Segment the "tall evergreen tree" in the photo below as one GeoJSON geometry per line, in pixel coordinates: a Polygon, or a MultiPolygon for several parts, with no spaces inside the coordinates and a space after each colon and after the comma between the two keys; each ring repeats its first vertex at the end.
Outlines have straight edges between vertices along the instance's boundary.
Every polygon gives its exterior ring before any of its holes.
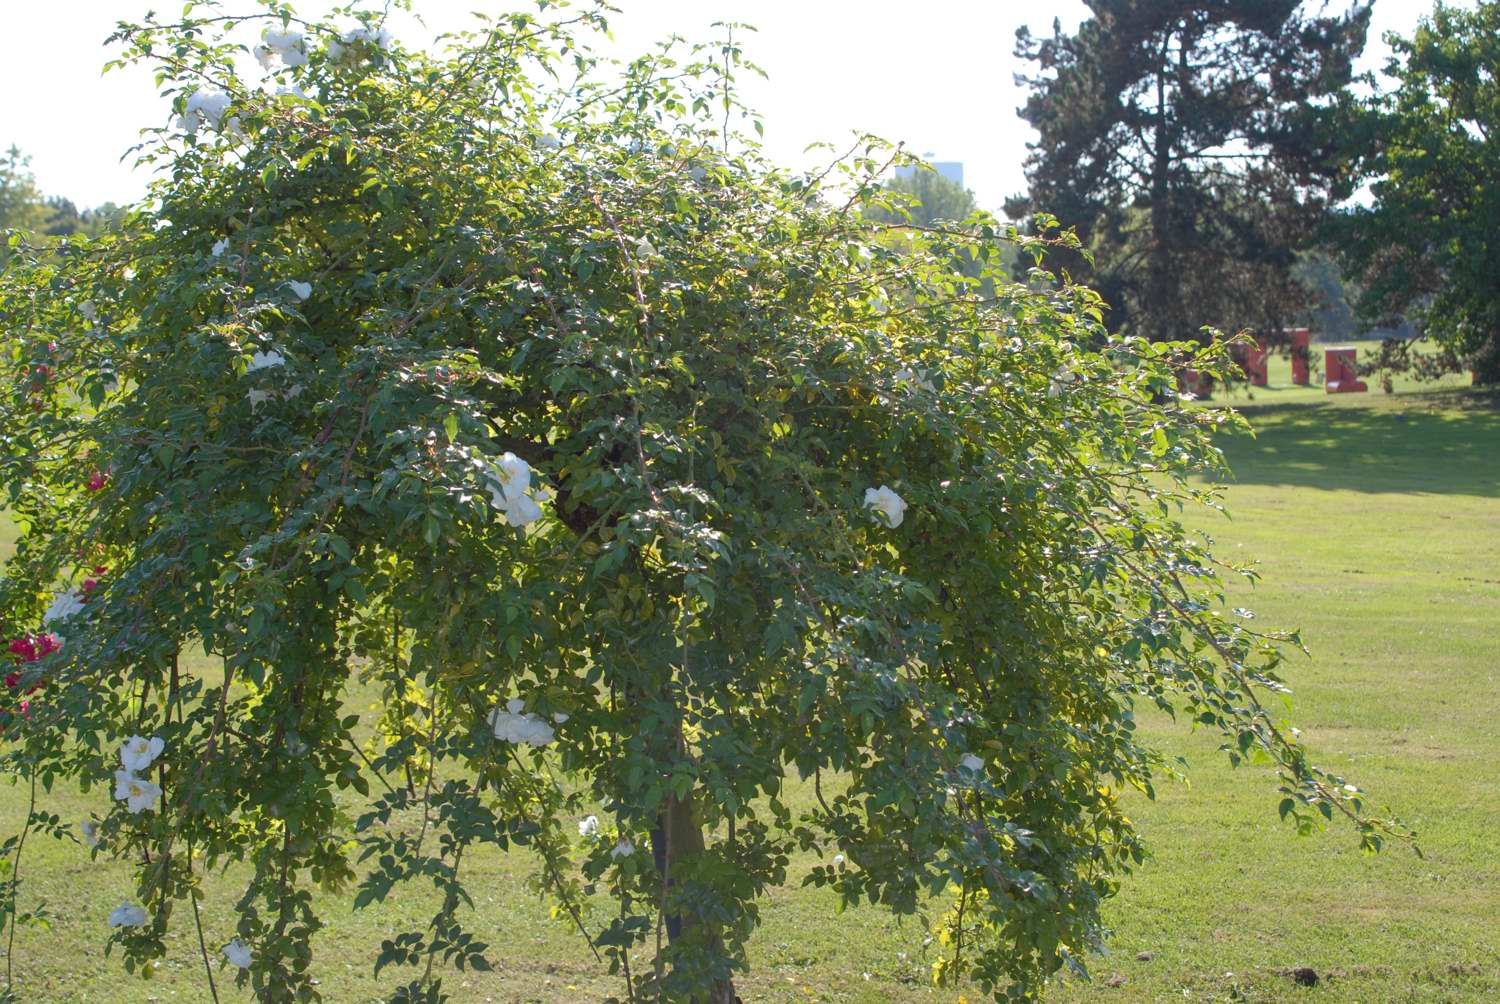
{"type": "Polygon", "coordinates": [[[1028,193],[1006,204],[1013,217],[1045,210],[1076,229],[1096,260],[1076,263],[1112,304],[1112,326],[1158,339],[1190,337],[1202,325],[1276,330],[1304,309],[1308,294],[1292,277],[1296,249],[1325,210],[1341,168],[1328,121],[1333,98],[1348,84],[1366,36],[1371,5],[1361,2],[1342,14],[1304,12],[1298,0],[1086,0],[1092,15],[1070,36],[1055,22],[1052,38],[1034,39],[1025,27],[1018,31],[1017,54],[1034,65],[1034,73],[1018,78],[1033,89],[1020,113],[1040,134],[1027,160],[1028,193]]]}

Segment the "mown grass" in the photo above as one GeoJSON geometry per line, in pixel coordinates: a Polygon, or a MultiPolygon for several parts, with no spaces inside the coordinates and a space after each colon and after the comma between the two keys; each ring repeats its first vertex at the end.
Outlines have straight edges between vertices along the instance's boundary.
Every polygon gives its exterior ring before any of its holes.
{"type": "MultiPolygon", "coordinates": [[[[1135,1001],[1479,1002],[1500,999],[1500,867],[1495,854],[1500,811],[1500,416],[1494,401],[1450,386],[1438,391],[1327,397],[1320,390],[1284,389],[1279,365],[1271,388],[1237,400],[1259,432],[1223,443],[1237,476],[1228,498],[1234,519],[1200,518],[1227,556],[1260,559],[1265,581],[1235,597],[1269,624],[1300,627],[1313,653],[1287,668],[1296,693],[1295,717],[1319,762],[1358,781],[1420,831],[1424,859],[1397,845],[1375,858],[1361,856],[1347,830],[1300,840],[1276,820],[1274,782],[1263,769],[1230,770],[1215,752],[1216,741],[1153,717],[1144,726],[1167,750],[1189,761],[1191,786],[1163,785],[1154,804],[1137,798],[1134,811],[1155,853],[1110,906],[1111,955],[1093,959],[1094,983],[1061,985],[1053,996],[1064,1002],[1135,1001]],[[1317,987],[1297,986],[1290,971],[1306,966],[1319,975],[1317,987]]],[[[130,894],[130,868],[121,862],[92,862],[79,846],[34,839],[23,862],[23,905],[47,899],[53,926],[19,931],[13,964],[24,1000],[123,1003],[208,1000],[190,915],[175,917],[171,956],[150,982],[130,977],[102,954],[108,910],[130,894]]],[[[797,885],[810,860],[797,859],[789,885],[770,897],[740,992],[747,1001],[955,1001],[961,991],[930,989],[921,926],[866,909],[837,916],[831,895],[797,885]]],[[[478,908],[472,922],[492,943],[497,972],[451,976],[444,986],[456,1001],[590,1001],[620,992],[570,930],[553,918],[525,885],[536,863],[517,854],[478,859],[469,875],[478,908]]],[[[325,898],[329,927],[319,940],[322,989],[330,1003],[376,1001],[394,978],[370,979],[369,963],[382,937],[425,921],[431,900],[415,888],[390,905],[353,914],[344,898],[325,898]]],[[[214,947],[228,938],[237,874],[213,878],[204,920],[214,947]]],[[[72,820],[107,807],[107,792],[57,792],[43,804],[72,820]]],[[[24,790],[0,788],[0,830],[13,832],[25,809],[24,790]]],[[[250,999],[220,984],[224,1001],[250,999]]]]}

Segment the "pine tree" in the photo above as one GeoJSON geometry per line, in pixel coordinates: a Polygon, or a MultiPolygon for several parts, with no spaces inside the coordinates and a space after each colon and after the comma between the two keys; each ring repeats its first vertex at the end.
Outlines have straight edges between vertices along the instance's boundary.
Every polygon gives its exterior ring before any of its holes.
{"type": "Polygon", "coordinates": [[[1030,192],[1008,202],[1012,216],[1045,211],[1076,229],[1095,261],[1075,263],[1112,303],[1111,326],[1160,340],[1190,337],[1202,326],[1278,330],[1306,307],[1307,292],[1291,275],[1297,249],[1327,208],[1341,170],[1329,121],[1333,99],[1352,79],[1352,62],[1364,45],[1371,8],[1364,2],[1342,15],[1303,15],[1296,0],[1087,0],[1093,15],[1069,36],[1055,23],[1052,38],[1036,39],[1024,28],[1018,31],[1017,54],[1035,66],[1034,74],[1019,78],[1033,89],[1020,113],[1040,134],[1026,162],[1030,192]]]}

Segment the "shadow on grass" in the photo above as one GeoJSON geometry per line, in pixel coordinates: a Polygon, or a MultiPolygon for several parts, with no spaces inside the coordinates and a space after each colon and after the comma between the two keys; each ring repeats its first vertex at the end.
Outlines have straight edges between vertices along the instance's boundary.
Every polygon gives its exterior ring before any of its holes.
{"type": "Polygon", "coordinates": [[[1370,399],[1368,406],[1351,406],[1342,402],[1257,403],[1240,407],[1257,434],[1228,436],[1220,442],[1233,472],[1233,483],[1298,486],[1365,492],[1411,492],[1500,497],[1500,394],[1465,391],[1424,392],[1370,399]]]}

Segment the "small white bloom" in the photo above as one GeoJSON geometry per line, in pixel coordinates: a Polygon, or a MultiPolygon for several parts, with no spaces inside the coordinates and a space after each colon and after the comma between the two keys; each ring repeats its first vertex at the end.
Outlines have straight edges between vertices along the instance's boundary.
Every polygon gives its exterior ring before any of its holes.
{"type": "Polygon", "coordinates": [[[206,123],[217,129],[231,102],[230,96],[222,91],[210,90],[208,91],[196,91],[187,96],[184,105],[184,114],[178,118],[178,126],[191,134],[206,123]]]}
{"type": "Polygon", "coordinates": [[[966,753],[961,759],[959,765],[961,769],[973,773],[978,773],[983,771],[985,767],[984,761],[979,757],[972,753],[966,753]]]}
{"type": "Polygon", "coordinates": [[[504,496],[508,498],[523,494],[529,490],[531,483],[531,470],[528,463],[511,452],[506,452],[491,467],[492,476],[504,496]]]}
{"type": "Polygon", "coordinates": [[[77,590],[70,590],[56,596],[43,615],[43,623],[48,625],[65,621],[81,612],[84,608],[83,598],[81,593],[77,590]]]}
{"type": "Polygon", "coordinates": [[[621,837],[609,853],[612,858],[619,859],[631,856],[635,853],[635,847],[633,843],[630,839],[621,837]]]}
{"type": "Polygon", "coordinates": [[[149,768],[164,749],[164,739],[154,736],[149,739],[141,736],[131,736],[121,745],[119,754],[122,765],[129,772],[138,773],[149,768]]]}
{"type": "Polygon", "coordinates": [[[257,351],[251,356],[251,361],[247,366],[247,373],[253,372],[263,369],[282,366],[286,363],[284,357],[278,352],[274,350],[267,352],[257,351]]]}
{"type": "Polygon", "coordinates": [[[228,250],[230,242],[228,238],[222,238],[213,245],[211,252],[212,256],[216,258],[220,257],[228,250]]]}
{"type": "Polygon", "coordinates": [[[239,938],[235,938],[222,947],[222,953],[231,964],[241,969],[248,969],[251,965],[253,956],[250,947],[239,938]]]}
{"type": "Polygon", "coordinates": [[[136,776],[128,770],[115,771],[116,784],[114,797],[118,800],[125,801],[130,812],[136,814],[152,806],[161,793],[160,787],[145,779],[136,776]]]}
{"type": "Polygon", "coordinates": [[[832,862],[835,866],[841,866],[846,862],[845,854],[839,853],[833,857],[832,862]]]}
{"type": "Polygon", "coordinates": [[[871,488],[866,490],[864,498],[864,507],[873,510],[878,518],[891,528],[899,527],[903,521],[907,503],[893,490],[883,484],[879,489],[871,488]]]}
{"type": "Polygon", "coordinates": [[[490,463],[487,472],[490,482],[491,505],[506,516],[508,524],[513,527],[522,527],[543,516],[537,500],[547,497],[544,492],[531,493],[532,472],[527,462],[507,451],[495,462],[490,463]]]}
{"type": "Polygon", "coordinates": [[[312,291],[312,287],[310,283],[303,281],[288,281],[285,283],[299,300],[305,300],[309,298],[312,291]]]}
{"type": "Polygon", "coordinates": [[[523,712],[524,702],[518,698],[509,700],[506,709],[493,708],[488,718],[495,738],[502,741],[540,746],[546,745],[554,739],[554,729],[534,713],[523,712]]]}
{"type": "Polygon", "coordinates": [[[503,509],[508,525],[519,528],[525,526],[541,517],[543,513],[536,501],[528,496],[522,495],[508,501],[503,509]]]}
{"type": "Polygon", "coordinates": [[[935,391],[934,385],[928,380],[919,376],[912,368],[903,368],[894,375],[896,382],[905,386],[910,389],[921,389],[931,393],[935,391]]]}
{"type": "Polygon", "coordinates": [[[85,820],[80,823],[80,827],[83,837],[84,844],[90,848],[98,847],[100,841],[98,830],[98,823],[93,820],[85,820]]]}
{"type": "Polygon", "coordinates": [[[569,720],[570,716],[566,713],[559,712],[553,714],[553,719],[556,724],[562,724],[569,720]]]}
{"type": "Polygon", "coordinates": [[[293,29],[267,29],[263,32],[263,44],[255,48],[255,56],[264,69],[270,70],[274,62],[278,59],[288,67],[304,66],[308,60],[303,33],[293,29]]]}
{"type": "Polygon", "coordinates": [[[361,43],[371,44],[381,49],[388,49],[394,37],[386,28],[373,29],[362,26],[345,31],[337,42],[331,40],[328,47],[330,59],[338,59],[342,57],[345,47],[361,43]]]}
{"type": "Polygon", "coordinates": [[[599,821],[596,815],[591,814],[579,822],[578,829],[580,836],[586,839],[591,839],[597,835],[599,827],[599,821]]]}
{"type": "Polygon", "coordinates": [[[1066,367],[1061,367],[1053,373],[1049,384],[1048,393],[1049,397],[1056,397],[1062,394],[1066,389],[1076,378],[1076,374],[1066,367]]]}
{"type": "Polygon", "coordinates": [[[116,907],[109,916],[109,923],[111,927],[131,927],[144,926],[148,920],[147,912],[141,907],[123,901],[120,906],[116,907]]]}

